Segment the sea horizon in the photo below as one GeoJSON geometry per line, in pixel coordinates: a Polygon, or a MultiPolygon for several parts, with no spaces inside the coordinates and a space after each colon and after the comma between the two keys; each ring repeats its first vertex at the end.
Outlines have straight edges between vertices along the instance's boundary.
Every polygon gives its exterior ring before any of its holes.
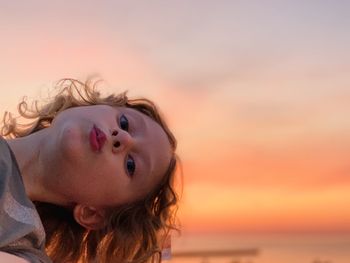
{"type": "Polygon", "coordinates": [[[215,234],[203,233],[201,234],[187,233],[179,237],[175,236],[172,239],[172,259],[163,262],[176,263],[249,263],[346,263],[350,263],[350,235],[345,233],[327,234],[323,233],[301,234],[294,233],[262,234],[215,234]]]}

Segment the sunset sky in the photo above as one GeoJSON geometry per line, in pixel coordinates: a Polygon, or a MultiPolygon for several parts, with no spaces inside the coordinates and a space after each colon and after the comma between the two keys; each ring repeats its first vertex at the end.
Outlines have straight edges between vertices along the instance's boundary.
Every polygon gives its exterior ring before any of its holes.
{"type": "Polygon", "coordinates": [[[146,96],[156,101],[167,118],[179,141],[179,149],[184,171],[184,191],[179,213],[185,232],[350,232],[350,30],[350,1],[198,1],[71,1],[68,5],[61,1],[5,1],[0,2],[0,114],[7,110],[14,111],[19,100],[26,94],[29,99],[44,97],[54,82],[63,77],[83,79],[96,73],[107,82],[104,92],[129,90],[130,96],[146,96]]]}

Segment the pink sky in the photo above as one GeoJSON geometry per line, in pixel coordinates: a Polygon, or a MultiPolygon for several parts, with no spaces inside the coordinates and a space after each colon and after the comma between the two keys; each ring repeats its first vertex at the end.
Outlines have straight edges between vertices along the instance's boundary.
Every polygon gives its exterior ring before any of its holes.
{"type": "Polygon", "coordinates": [[[109,84],[105,92],[128,89],[131,95],[149,96],[160,105],[178,137],[180,154],[184,164],[185,188],[180,210],[181,220],[186,230],[191,231],[350,231],[350,214],[348,210],[350,202],[350,126],[349,85],[350,55],[348,48],[350,43],[349,18],[346,12],[350,6],[345,0],[330,4],[324,1],[309,1],[305,3],[269,1],[262,4],[258,1],[215,1],[137,2],[106,1],[98,4],[94,1],[75,1],[66,6],[59,1],[35,1],[18,4],[11,1],[2,1],[0,11],[1,38],[0,45],[0,85],[2,92],[0,112],[12,109],[23,95],[34,97],[44,96],[53,82],[63,77],[84,78],[92,74],[99,74],[109,84]]]}

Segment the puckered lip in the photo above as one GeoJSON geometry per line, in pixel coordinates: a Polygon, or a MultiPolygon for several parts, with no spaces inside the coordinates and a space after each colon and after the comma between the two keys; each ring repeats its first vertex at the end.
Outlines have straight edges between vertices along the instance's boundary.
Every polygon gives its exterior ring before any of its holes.
{"type": "Polygon", "coordinates": [[[91,149],[95,152],[99,152],[101,151],[106,140],[106,136],[104,132],[101,130],[95,125],[94,124],[89,134],[89,138],[91,149]]]}

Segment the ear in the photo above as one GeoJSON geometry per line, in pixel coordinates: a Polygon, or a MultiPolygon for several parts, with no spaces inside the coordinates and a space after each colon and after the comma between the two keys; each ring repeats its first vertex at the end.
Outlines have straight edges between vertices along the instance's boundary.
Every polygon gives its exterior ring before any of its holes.
{"type": "Polygon", "coordinates": [[[92,206],[82,205],[79,204],[74,207],[73,212],[74,217],[77,223],[89,230],[97,230],[103,228],[105,225],[106,219],[106,215],[105,211],[101,208],[97,208],[92,206]]]}

